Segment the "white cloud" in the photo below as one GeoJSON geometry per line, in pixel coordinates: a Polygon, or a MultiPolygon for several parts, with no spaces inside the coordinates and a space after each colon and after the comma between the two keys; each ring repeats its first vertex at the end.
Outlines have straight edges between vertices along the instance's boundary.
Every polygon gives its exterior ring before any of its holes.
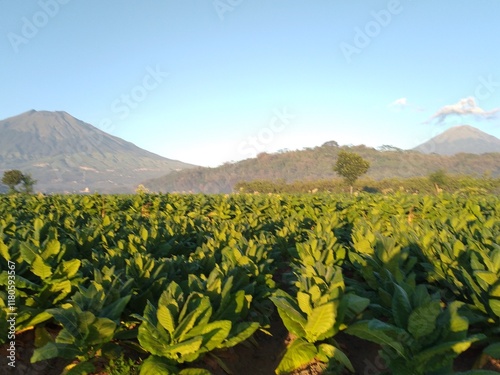
{"type": "Polygon", "coordinates": [[[396,100],[390,104],[390,107],[397,107],[402,108],[407,106],[408,105],[408,101],[406,97],[404,97],[396,100]]]}
{"type": "Polygon", "coordinates": [[[447,105],[438,110],[427,122],[435,120],[439,123],[445,121],[448,116],[456,115],[460,116],[467,115],[472,115],[484,119],[489,119],[494,118],[497,113],[500,112],[500,108],[496,108],[490,111],[486,111],[478,106],[474,97],[470,97],[459,100],[456,104],[447,105]]]}

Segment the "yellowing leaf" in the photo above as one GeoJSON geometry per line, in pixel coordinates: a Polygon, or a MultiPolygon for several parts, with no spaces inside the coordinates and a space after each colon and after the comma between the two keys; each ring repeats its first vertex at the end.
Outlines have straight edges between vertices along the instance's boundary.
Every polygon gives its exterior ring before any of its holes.
{"type": "Polygon", "coordinates": [[[320,336],[327,331],[332,328],[335,322],[336,314],[334,303],[331,302],[324,305],[314,308],[310,315],[308,317],[307,322],[304,328],[306,335],[306,339],[310,342],[315,342],[318,338],[320,336]]]}
{"type": "Polygon", "coordinates": [[[31,266],[32,272],[36,275],[43,279],[50,278],[48,277],[52,276],[52,271],[50,266],[45,263],[41,256],[37,254],[34,258],[34,260],[31,266]]]}

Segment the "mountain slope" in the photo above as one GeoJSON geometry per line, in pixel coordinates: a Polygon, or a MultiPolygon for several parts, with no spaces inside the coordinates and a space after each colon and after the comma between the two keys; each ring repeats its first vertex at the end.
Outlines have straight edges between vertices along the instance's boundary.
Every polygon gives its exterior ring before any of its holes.
{"type": "Polygon", "coordinates": [[[426,154],[433,153],[444,155],[451,155],[459,153],[463,153],[480,154],[492,152],[500,152],[500,139],[483,132],[476,128],[467,125],[464,125],[451,128],[413,149],[426,154]]]}
{"type": "Polygon", "coordinates": [[[500,176],[500,153],[493,153],[481,155],[467,154],[460,154],[449,156],[430,154],[425,154],[415,151],[379,151],[364,146],[344,147],[337,147],[328,142],[322,146],[298,151],[291,151],[283,153],[269,154],[262,153],[256,158],[244,160],[233,164],[226,164],[216,168],[196,168],[173,173],[162,177],[143,182],[150,190],[163,192],[186,191],[209,193],[224,193],[233,191],[234,186],[238,181],[267,180],[283,180],[288,183],[296,181],[329,179],[338,178],[332,168],[336,161],[339,150],[346,149],[357,153],[370,162],[371,166],[366,176],[376,180],[388,178],[405,178],[421,176],[426,176],[439,169],[443,169],[452,174],[465,174],[478,176],[489,174],[493,177],[500,176]]]}
{"type": "Polygon", "coordinates": [[[77,119],[65,112],[31,111],[0,121],[0,172],[11,169],[18,169],[25,173],[30,173],[38,182],[35,187],[36,191],[51,192],[65,192],[96,191],[106,193],[131,192],[143,180],[167,174],[173,171],[194,167],[189,164],[165,158],[142,149],[131,143],[103,132],[91,125],[77,119]]]}

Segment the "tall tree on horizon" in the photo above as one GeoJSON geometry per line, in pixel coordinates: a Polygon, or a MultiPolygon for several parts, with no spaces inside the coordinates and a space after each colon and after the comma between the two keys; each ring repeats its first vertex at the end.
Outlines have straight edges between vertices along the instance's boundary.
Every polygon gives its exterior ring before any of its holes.
{"type": "Polygon", "coordinates": [[[355,182],[359,177],[367,172],[370,166],[370,163],[359,155],[353,152],[342,150],[338,154],[337,161],[333,169],[336,173],[343,177],[345,181],[350,187],[350,194],[354,193],[353,192],[353,186],[355,182]]]}

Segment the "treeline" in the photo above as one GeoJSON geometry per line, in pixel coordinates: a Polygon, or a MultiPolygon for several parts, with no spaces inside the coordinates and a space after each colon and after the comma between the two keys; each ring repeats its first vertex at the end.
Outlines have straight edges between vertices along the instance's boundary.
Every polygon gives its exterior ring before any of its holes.
{"type": "Polygon", "coordinates": [[[243,181],[275,181],[281,179],[289,183],[296,181],[312,181],[327,180],[330,184],[337,176],[333,168],[340,151],[344,150],[354,152],[370,163],[370,167],[365,177],[377,181],[394,178],[401,180],[427,176],[436,170],[441,169],[452,175],[466,175],[480,178],[484,175],[488,175],[494,178],[500,178],[500,153],[492,153],[480,155],[470,154],[458,154],[450,156],[431,154],[424,154],[414,151],[393,150],[387,147],[380,151],[363,146],[337,147],[328,142],[324,146],[294,151],[280,152],[271,154],[261,153],[257,157],[233,163],[227,163],[215,168],[194,168],[171,173],[156,179],[142,182],[150,191],[159,192],[229,193],[235,190],[236,183],[243,181]]]}
{"type": "MultiPolygon", "coordinates": [[[[414,177],[405,179],[397,178],[392,178],[380,180],[375,180],[367,178],[356,181],[354,187],[354,192],[363,192],[389,194],[399,191],[403,191],[409,193],[416,193],[433,194],[441,192],[457,193],[477,193],[500,194],[500,178],[483,177],[479,178],[463,175],[448,175],[441,173],[435,173],[425,177],[414,177]]],[[[235,184],[234,191],[237,192],[252,193],[256,192],[263,193],[313,193],[320,192],[343,193],[349,192],[349,187],[340,179],[330,179],[287,182],[281,179],[277,180],[264,180],[242,181],[235,184]]]]}

